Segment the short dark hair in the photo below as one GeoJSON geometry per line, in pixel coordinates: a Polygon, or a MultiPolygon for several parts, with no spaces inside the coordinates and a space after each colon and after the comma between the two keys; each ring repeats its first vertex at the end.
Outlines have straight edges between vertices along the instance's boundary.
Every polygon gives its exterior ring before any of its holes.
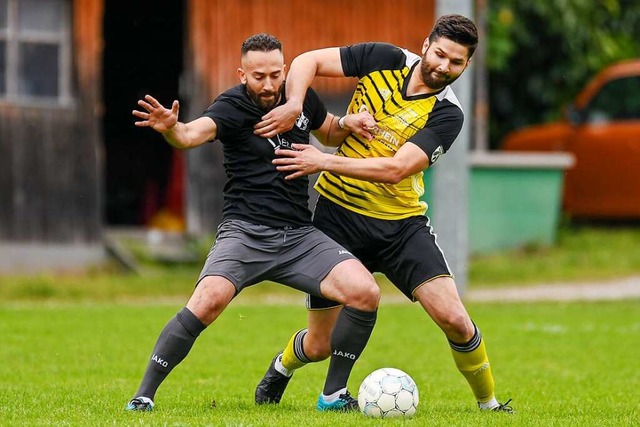
{"type": "Polygon", "coordinates": [[[473,54],[477,48],[478,40],[478,34],[476,26],[471,20],[461,15],[454,14],[444,15],[438,18],[429,37],[429,44],[443,37],[467,47],[469,54],[469,59],[473,54]]]}
{"type": "Polygon", "coordinates": [[[248,38],[242,43],[241,52],[243,55],[250,51],[256,51],[269,52],[274,50],[278,50],[282,51],[282,46],[280,41],[276,37],[269,34],[263,33],[253,35],[248,38]]]}

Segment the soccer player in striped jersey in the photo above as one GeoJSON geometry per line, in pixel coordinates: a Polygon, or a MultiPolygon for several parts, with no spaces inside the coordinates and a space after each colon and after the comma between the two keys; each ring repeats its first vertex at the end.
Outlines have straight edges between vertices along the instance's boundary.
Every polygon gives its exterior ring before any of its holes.
{"type": "MultiPolygon", "coordinates": [[[[421,56],[386,43],[365,43],[337,48],[328,48],[303,53],[292,62],[286,85],[287,104],[268,112],[256,126],[256,134],[268,137],[288,129],[300,114],[302,96],[317,76],[359,78],[346,115],[338,120],[339,128],[355,129],[339,146],[334,156],[307,145],[293,145],[294,150],[278,152],[274,163],[290,180],[322,171],[315,187],[320,195],[314,214],[315,225],[358,257],[370,271],[383,272],[411,301],[418,301],[446,336],[456,365],[470,386],[480,409],[512,412],[510,407],[497,401],[492,372],[481,332],[470,317],[460,298],[451,272],[426,213],[427,205],[418,198],[424,193],[423,172],[448,151],[461,129],[464,117],[460,104],[450,86],[467,68],[478,42],[477,31],[472,21],[460,15],[445,15],[438,19],[430,35],[423,43],[421,56]],[[359,131],[363,126],[369,131],[364,134],[359,131]]],[[[256,403],[278,403],[294,371],[307,363],[325,359],[333,354],[329,337],[340,307],[338,303],[308,296],[308,327],[295,333],[280,355],[275,358],[256,390],[256,403]]],[[[335,396],[320,396],[319,407],[323,398],[330,400],[335,396]]]]}

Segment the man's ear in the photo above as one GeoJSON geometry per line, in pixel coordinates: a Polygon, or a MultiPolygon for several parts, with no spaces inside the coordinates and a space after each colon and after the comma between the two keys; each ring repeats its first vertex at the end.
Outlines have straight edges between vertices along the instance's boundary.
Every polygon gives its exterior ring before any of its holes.
{"type": "Polygon", "coordinates": [[[423,41],[422,51],[421,51],[423,55],[425,54],[429,46],[429,39],[428,37],[423,41]]]}
{"type": "Polygon", "coordinates": [[[237,73],[238,77],[242,84],[246,84],[247,82],[246,74],[242,68],[238,68],[237,71],[237,73]]]}

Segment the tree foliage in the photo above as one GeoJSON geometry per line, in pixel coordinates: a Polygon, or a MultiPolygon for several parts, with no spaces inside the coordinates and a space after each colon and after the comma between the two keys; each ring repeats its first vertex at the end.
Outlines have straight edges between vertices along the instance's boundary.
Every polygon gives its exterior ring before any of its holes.
{"type": "Polygon", "coordinates": [[[496,148],[506,133],[518,127],[558,119],[563,107],[571,102],[580,90],[596,72],[616,61],[640,56],[640,3],[635,0],[563,0],[528,2],[517,0],[494,0],[489,3],[487,30],[488,40],[486,61],[489,75],[490,129],[490,146],[496,148]]]}

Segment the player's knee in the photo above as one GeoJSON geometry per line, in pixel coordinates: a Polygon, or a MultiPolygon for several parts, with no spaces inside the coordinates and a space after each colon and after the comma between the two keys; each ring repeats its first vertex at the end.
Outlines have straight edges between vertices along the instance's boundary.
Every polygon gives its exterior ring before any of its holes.
{"type": "Polygon", "coordinates": [[[466,311],[453,311],[445,314],[440,320],[440,325],[447,337],[449,339],[455,342],[464,342],[468,341],[473,337],[474,331],[473,324],[466,311]]]}
{"type": "Polygon", "coordinates": [[[220,300],[200,301],[194,301],[192,300],[187,303],[187,308],[204,324],[208,326],[220,315],[227,305],[220,300]]]}
{"type": "Polygon", "coordinates": [[[380,296],[380,290],[373,276],[357,260],[348,260],[339,264],[325,279],[321,284],[321,292],[323,297],[360,310],[367,311],[375,311],[377,307],[380,296]]]}
{"type": "Polygon", "coordinates": [[[377,284],[373,278],[369,279],[363,280],[355,286],[353,288],[354,292],[350,295],[349,301],[345,304],[364,311],[373,311],[377,309],[380,297],[380,290],[377,284]]]}
{"type": "Polygon", "coordinates": [[[207,277],[200,282],[187,304],[187,308],[201,321],[207,326],[214,321],[226,307],[233,297],[235,288],[229,282],[229,285],[217,283],[214,279],[207,277]]]}

